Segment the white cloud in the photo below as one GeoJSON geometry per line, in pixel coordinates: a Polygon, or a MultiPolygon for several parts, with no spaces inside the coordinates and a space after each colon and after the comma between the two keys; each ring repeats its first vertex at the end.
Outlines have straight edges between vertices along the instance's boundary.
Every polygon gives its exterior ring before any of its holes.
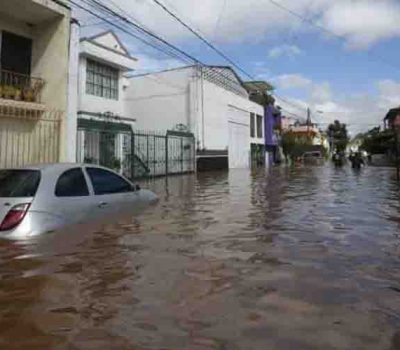
{"type": "Polygon", "coordinates": [[[324,12],[321,22],[324,26],[338,35],[346,37],[348,45],[353,48],[366,48],[375,43],[381,40],[400,36],[399,16],[400,12],[400,4],[394,0],[364,0],[348,1],[340,0],[333,3],[331,7],[324,12]]]}
{"type": "Polygon", "coordinates": [[[163,70],[168,69],[174,68],[182,66],[182,62],[172,59],[159,59],[143,54],[134,54],[133,56],[138,59],[137,63],[137,67],[133,73],[138,74],[150,72],[155,72],[163,70]]]}
{"type": "MultiPolygon", "coordinates": [[[[382,125],[382,120],[389,109],[400,105],[400,81],[388,80],[377,81],[375,84],[376,91],[366,93],[347,95],[339,93],[333,95],[332,88],[328,82],[316,82],[304,76],[293,74],[291,79],[286,78],[287,82],[292,79],[307,82],[302,84],[297,84],[296,92],[305,96],[302,99],[286,97],[287,103],[278,98],[276,102],[284,108],[284,112],[291,116],[293,113],[305,120],[307,107],[311,107],[313,120],[318,123],[322,129],[326,129],[327,125],[337,119],[347,124],[352,135],[368,130],[375,126],[382,125]]],[[[287,88],[293,88],[293,85],[288,85],[287,88]]],[[[287,95],[280,92],[279,95],[287,95]]]]}
{"type": "Polygon", "coordinates": [[[389,105],[389,103],[392,107],[396,107],[400,106],[400,82],[397,82],[392,80],[386,79],[388,80],[383,80],[378,83],[378,89],[381,97],[381,101],[380,102],[385,106],[389,105]]]}
{"type": "Polygon", "coordinates": [[[302,54],[302,51],[298,46],[294,45],[282,45],[273,48],[269,50],[268,55],[269,58],[273,58],[274,59],[283,56],[293,57],[302,54]]]}
{"type": "Polygon", "coordinates": [[[322,83],[312,84],[311,89],[311,95],[310,97],[312,102],[316,104],[321,103],[325,103],[326,101],[330,101],[332,97],[331,87],[329,83],[328,82],[324,82],[322,83]]]}
{"type": "Polygon", "coordinates": [[[292,89],[305,88],[309,87],[312,83],[313,82],[309,79],[300,74],[284,74],[272,79],[271,79],[273,84],[275,84],[277,88],[284,89],[292,89]]]}
{"type": "MultiPolygon", "coordinates": [[[[267,36],[287,31],[293,33],[313,30],[323,35],[327,34],[296,18],[288,12],[266,0],[229,0],[221,13],[224,0],[201,0],[201,7],[197,0],[162,0],[164,4],[191,26],[205,34],[210,39],[218,37],[218,41],[225,42],[245,41],[254,42],[261,41],[267,36]]],[[[398,16],[400,12],[400,3],[396,0],[295,0],[280,0],[280,4],[303,17],[312,19],[319,24],[341,36],[345,37],[348,45],[357,48],[365,48],[382,40],[400,36],[400,27],[398,23],[398,16]]],[[[170,40],[185,40],[192,39],[193,35],[168,15],[152,1],[138,0],[114,0],[120,7],[143,25],[170,40]]]]}

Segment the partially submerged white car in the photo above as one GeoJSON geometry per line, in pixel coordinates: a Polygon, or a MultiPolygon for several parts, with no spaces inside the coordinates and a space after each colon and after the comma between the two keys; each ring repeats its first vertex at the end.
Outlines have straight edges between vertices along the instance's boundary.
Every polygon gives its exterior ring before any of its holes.
{"type": "Polygon", "coordinates": [[[141,188],[115,172],[106,168],[94,165],[84,164],[69,164],[58,163],[54,164],[46,164],[21,168],[0,170],[0,237],[15,238],[24,238],[59,229],[73,224],[84,223],[114,215],[120,212],[130,212],[134,213],[140,208],[157,202],[158,198],[153,192],[141,188]]]}

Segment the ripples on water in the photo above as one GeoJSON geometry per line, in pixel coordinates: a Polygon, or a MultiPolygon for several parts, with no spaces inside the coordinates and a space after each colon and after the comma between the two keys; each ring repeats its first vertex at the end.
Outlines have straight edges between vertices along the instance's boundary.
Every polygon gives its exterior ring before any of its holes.
{"type": "Polygon", "coordinates": [[[79,227],[28,242],[0,242],[0,349],[166,349],[170,350],[241,349],[400,349],[400,293],[400,205],[398,188],[393,179],[393,170],[368,168],[357,174],[346,168],[315,167],[294,169],[278,168],[268,172],[233,171],[229,173],[213,173],[160,179],[146,184],[161,196],[160,204],[133,219],[125,217],[116,224],[98,224],[79,227]]]}

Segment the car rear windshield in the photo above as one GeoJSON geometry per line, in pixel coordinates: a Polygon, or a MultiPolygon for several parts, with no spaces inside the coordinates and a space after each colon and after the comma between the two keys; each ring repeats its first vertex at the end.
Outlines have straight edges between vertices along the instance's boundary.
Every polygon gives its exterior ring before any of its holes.
{"type": "Polygon", "coordinates": [[[0,170],[0,197],[5,197],[9,198],[16,197],[31,197],[35,196],[40,180],[40,171],[36,170],[0,170]]]}

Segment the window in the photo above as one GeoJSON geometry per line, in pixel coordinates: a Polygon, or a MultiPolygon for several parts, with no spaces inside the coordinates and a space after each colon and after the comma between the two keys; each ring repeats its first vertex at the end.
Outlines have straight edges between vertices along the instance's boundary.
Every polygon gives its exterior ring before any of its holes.
{"type": "Polygon", "coordinates": [[[119,72],[118,70],[103,64],[88,59],[87,62],[86,92],[88,94],[102,97],[110,99],[118,100],[118,86],[119,88],[118,80],[119,72]]]}
{"type": "Polygon", "coordinates": [[[254,113],[250,113],[250,135],[253,139],[255,136],[255,117],[254,113]]]}
{"type": "Polygon", "coordinates": [[[55,192],[56,197],[77,197],[88,196],[89,192],[85,178],[81,168],[75,168],[66,171],[60,176],[57,182],[55,192]]]}
{"type": "Polygon", "coordinates": [[[87,171],[92,182],[95,194],[98,195],[118,193],[131,192],[132,188],[131,184],[118,175],[106,170],[98,168],[86,168],[87,171]]]}
{"type": "MultiPolygon", "coordinates": [[[[1,42],[1,50],[0,48],[1,56],[0,58],[1,62],[1,69],[18,73],[28,75],[30,75],[31,69],[32,45],[32,40],[18,35],[4,31],[0,33],[1,37],[0,44],[1,42]]],[[[8,84],[11,82],[4,82],[8,84]]]]}
{"type": "Polygon", "coordinates": [[[0,197],[6,198],[29,197],[34,197],[38,188],[41,176],[40,171],[36,170],[0,170],[0,197]]]}
{"type": "Polygon", "coordinates": [[[263,126],[263,117],[259,115],[257,115],[257,136],[258,138],[262,138],[263,136],[263,132],[262,128],[263,126]]]}

